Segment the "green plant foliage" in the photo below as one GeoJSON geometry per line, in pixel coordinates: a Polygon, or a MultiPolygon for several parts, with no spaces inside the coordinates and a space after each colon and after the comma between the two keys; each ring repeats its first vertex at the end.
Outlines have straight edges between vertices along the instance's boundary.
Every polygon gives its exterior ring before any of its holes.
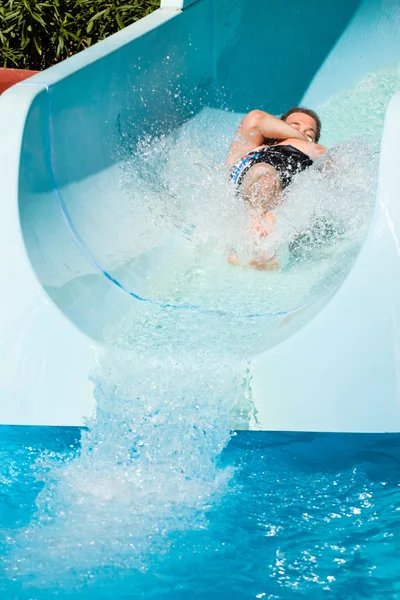
{"type": "Polygon", "coordinates": [[[159,7],[160,0],[67,0],[0,0],[0,66],[39,70],[50,66],[90,46],[143,17],[159,7]]]}

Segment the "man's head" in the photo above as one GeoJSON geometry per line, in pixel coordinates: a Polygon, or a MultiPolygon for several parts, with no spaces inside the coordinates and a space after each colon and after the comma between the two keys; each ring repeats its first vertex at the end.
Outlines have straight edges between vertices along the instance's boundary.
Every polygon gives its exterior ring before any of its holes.
{"type": "Polygon", "coordinates": [[[317,114],[312,110],[301,107],[294,107],[281,116],[282,120],[308,137],[314,142],[318,142],[321,131],[321,122],[317,114]]]}

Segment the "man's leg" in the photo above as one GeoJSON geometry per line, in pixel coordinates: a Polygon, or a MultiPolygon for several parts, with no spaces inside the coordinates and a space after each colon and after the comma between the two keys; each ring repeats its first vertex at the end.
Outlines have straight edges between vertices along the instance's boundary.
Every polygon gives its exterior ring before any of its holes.
{"type": "Polygon", "coordinates": [[[278,206],[281,200],[282,190],[282,186],[276,170],[270,164],[260,163],[251,167],[245,175],[240,188],[240,192],[246,202],[254,209],[261,209],[264,213],[272,210],[278,206]]]}
{"type": "MultiPolygon", "coordinates": [[[[244,177],[240,189],[241,194],[245,202],[253,209],[262,213],[260,223],[260,217],[256,217],[256,227],[254,221],[251,227],[251,232],[254,236],[255,245],[253,258],[248,261],[247,265],[258,270],[274,270],[280,267],[275,256],[270,256],[257,248],[260,240],[270,233],[270,223],[267,213],[275,208],[280,204],[282,197],[282,186],[277,171],[271,165],[260,163],[250,168],[244,177]]],[[[230,259],[231,264],[238,264],[233,262],[230,259]]]]}

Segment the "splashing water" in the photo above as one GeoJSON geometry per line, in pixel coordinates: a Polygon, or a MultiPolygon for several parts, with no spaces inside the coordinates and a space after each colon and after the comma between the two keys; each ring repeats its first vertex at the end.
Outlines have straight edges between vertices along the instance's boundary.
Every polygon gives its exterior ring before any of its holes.
{"type": "Polygon", "coordinates": [[[97,416],[89,424],[90,430],[83,433],[79,454],[66,462],[58,463],[53,457],[44,457],[41,464],[36,465],[39,475],[45,470],[46,485],[37,500],[37,513],[28,527],[20,533],[12,551],[12,559],[6,570],[13,577],[33,577],[33,585],[40,589],[56,585],[65,590],[90,583],[96,573],[111,566],[120,571],[131,569],[147,570],[155,559],[168,550],[171,534],[183,529],[200,529],[206,527],[207,510],[218,501],[225,489],[231,470],[217,468],[217,458],[229,438],[227,408],[221,400],[225,385],[231,387],[232,370],[223,364],[212,372],[204,367],[197,378],[195,390],[192,383],[191,362],[171,357],[160,358],[115,352],[111,366],[108,358],[102,370],[102,380],[96,384],[97,416]],[[131,367],[139,360],[140,368],[131,367]]]}
{"type": "MultiPolygon", "coordinates": [[[[102,598],[114,597],[115,588],[108,590],[105,582],[123,578],[125,573],[144,573],[156,562],[165,561],[174,539],[182,531],[207,530],[210,511],[219,506],[234,483],[234,470],[220,464],[220,455],[230,439],[232,428],[256,427],[256,416],[251,401],[251,373],[247,358],[268,346],[268,336],[283,314],[311,301],[339,283],[351,267],[364,238],[374,201],[378,157],[376,153],[388,91],[395,86],[393,73],[387,71],[370,76],[351,91],[321,108],[330,140],[342,143],[330,151],[327,159],[298,177],[285,196],[282,206],[277,211],[277,226],[272,241],[281,258],[283,269],[273,274],[233,267],[226,262],[226,248],[234,247],[245,260],[250,253],[246,210],[227,182],[225,169],[215,160],[220,150],[201,140],[206,120],[226,146],[226,114],[206,111],[169,138],[142,141],[136,157],[127,158],[122,165],[122,187],[131,199],[132,212],[124,218],[139,219],[144,233],[128,243],[129,251],[117,260],[118,278],[133,292],[143,265],[154,249],[169,249],[157,253],[158,266],[141,286],[156,305],[135,303],[133,311],[108,332],[105,348],[98,350],[98,366],[93,376],[98,411],[82,435],[80,449],[68,457],[44,454],[34,465],[36,476],[45,484],[37,498],[35,515],[27,526],[9,534],[4,572],[9,581],[27,581],[26,597],[33,597],[28,589],[69,591],[103,582],[102,598]],[[334,127],[346,104],[352,126],[339,131],[334,127]],[[360,137],[360,124],[372,110],[374,117],[370,130],[360,137]],[[189,310],[161,309],[156,302],[187,306],[189,310]],[[377,93],[365,96],[365,85],[377,93]],[[357,99],[363,97],[363,111],[357,99]]],[[[274,578],[280,577],[278,561],[272,570],[274,578]]]]}
{"type": "MultiPolygon", "coordinates": [[[[159,196],[157,186],[147,185],[146,194],[139,194],[148,209],[149,229],[159,228],[161,235],[174,237],[174,250],[162,264],[159,270],[146,287],[146,296],[161,303],[198,306],[203,310],[231,312],[237,315],[272,314],[278,311],[289,311],[314,299],[318,293],[344,277],[352,264],[364,237],[374,199],[378,157],[368,139],[355,139],[330,151],[325,159],[297,177],[285,194],[282,206],[276,210],[276,230],[258,245],[258,250],[277,254],[282,270],[267,276],[252,269],[234,268],[226,262],[229,249],[234,248],[243,265],[253,256],[253,242],[249,232],[249,218],[243,202],[228,184],[225,169],[214,165],[203,149],[193,146],[185,129],[177,144],[185,159],[168,140],[164,140],[162,151],[160,141],[145,154],[144,165],[134,171],[135,185],[130,177],[130,188],[138,190],[136,173],[157,173],[156,184],[162,179],[169,193],[159,196]],[[300,263],[296,260],[301,250],[309,258],[300,263]],[[164,164],[160,166],[157,155],[162,152],[164,164]]],[[[130,263],[130,271],[136,272],[143,256],[141,252],[137,260],[130,263]]]]}

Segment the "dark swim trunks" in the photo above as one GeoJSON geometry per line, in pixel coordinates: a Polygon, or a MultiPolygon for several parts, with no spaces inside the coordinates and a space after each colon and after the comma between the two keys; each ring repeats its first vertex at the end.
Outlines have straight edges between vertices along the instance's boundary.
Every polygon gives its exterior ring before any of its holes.
{"type": "Polygon", "coordinates": [[[280,146],[269,146],[250,152],[241,158],[233,165],[230,175],[230,180],[240,186],[246,173],[254,164],[264,163],[268,164],[275,168],[281,181],[283,189],[288,186],[295,175],[309,167],[313,164],[313,160],[307,155],[291,145],[284,145],[280,146]]]}

